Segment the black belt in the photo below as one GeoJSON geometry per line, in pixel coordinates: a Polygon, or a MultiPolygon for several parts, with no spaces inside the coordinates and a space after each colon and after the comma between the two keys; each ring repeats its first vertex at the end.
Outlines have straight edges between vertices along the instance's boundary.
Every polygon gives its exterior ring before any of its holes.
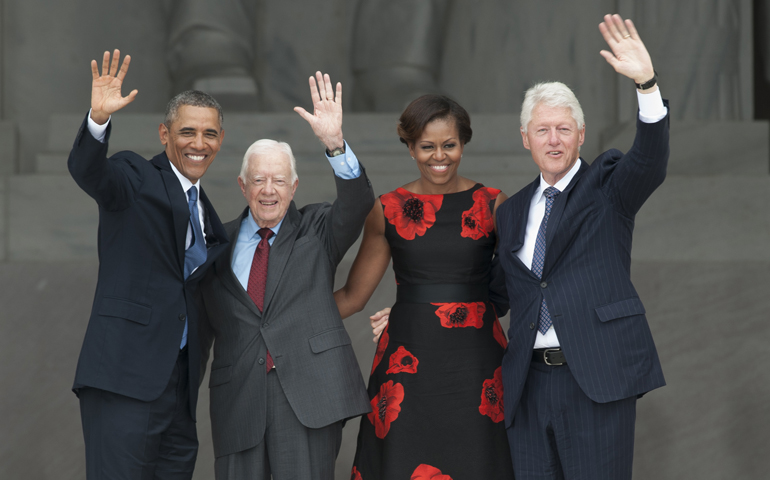
{"type": "Polygon", "coordinates": [[[399,285],[397,288],[397,302],[402,303],[440,303],[461,302],[466,303],[471,302],[488,301],[488,285],[470,284],[426,284],[424,285],[399,285]]]}
{"type": "Polygon", "coordinates": [[[567,363],[566,357],[560,348],[549,348],[545,349],[537,349],[533,350],[532,361],[548,365],[555,366],[563,365],[567,363]]]}

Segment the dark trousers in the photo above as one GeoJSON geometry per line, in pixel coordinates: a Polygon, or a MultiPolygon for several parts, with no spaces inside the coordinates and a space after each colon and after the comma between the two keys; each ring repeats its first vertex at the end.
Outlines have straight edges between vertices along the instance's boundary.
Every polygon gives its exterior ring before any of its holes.
{"type": "Polygon", "coordinates": [[[158,479],[189,480],[192,476],[197,454],[198,444],[195,423],[190,414],[189,404],[188,356],[186,347],[179,356],[168,384],[162,395],[154,401],[146,402],[95,388],[82,388],[79,392],[81,414],[86,450],[86,471],[88,480],[145,480],[158,479]]]}
{"type": "Polygon", "coordinates": [[[632,474],[636,397],[608,403],[596,403],[585,395],[571,373],[568,365],[552,366],[533,362],[530,367],[526,383],[511,426],[507,430],[516,480],[562,480],[630,480],[632,474]]]}
{"type": "Polygon", "coordinates": [[[215,480],[270,480],[272,475],[272,480],[334,480],[335,462],[340,449],[342,437],[342,422],[336,422],[323,428],[311,429],[301,424],[288,401],[282,388],[277,374],[273,371],[267,374],[266,397],[267,401],[266,410],[267,419],[265,435],[261,443],[251,449],[216,458],[215,463],[215,480]]]}

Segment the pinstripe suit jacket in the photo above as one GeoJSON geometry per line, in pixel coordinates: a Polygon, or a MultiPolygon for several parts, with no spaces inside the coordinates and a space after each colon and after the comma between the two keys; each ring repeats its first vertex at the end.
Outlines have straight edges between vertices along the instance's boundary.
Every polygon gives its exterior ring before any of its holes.
{"type": "Polygon", "coordinates": [[[531,200],[539,183],[539,178],[503,203],[498,210],[499,252],[511,309],[509,336],[510,342],[503,361],[506,426],[510,425],[525,383],[535,340],[541,299],[545,297],[561,345],[572,373],[585,394],[594,401],[604,403],[638,395],[666,384],[645,314],[645,309],[630,279],[631,249],[635,215],[649,196],[664,181],[669,153],[669,116],[656,123],[646,124],[637,119],[637,133],[633,146],[626,154],[614,149],[601,154],[590,166],[584,162],[568,186],[554,201],[546,232],[546,253],[542,277],[538,279],[516,254],[523,244],[531,200]]]}
{"type": "Polygon", "coordinates": [[[355,242],[374,203],[373,190],[362,166],[362,174],[357,179],[345,180],[335,176],[338,197],[334,204],[310,204],[298,210],[292,201],[270,251],[263,313],[259,311],[232,271],[231,261],[242,219],[251,213],[248,208],[236,219],[224,226],[231,240],[230,254],[221,256],[201,283],[202,316],[201,333],[205,363],[210,345],[214,341],[214,354],[209,381],[212,433],[215,456],[221,457],[257,446],[264,438],[266,415],[266,374],[264,360],[268,348],[274,360],[281,385],[292,408],[301,423],[310,428],[320,428],[370,411],[369,399],[359,366],[333,296],[335,270],[348,248],[355,242]]]}

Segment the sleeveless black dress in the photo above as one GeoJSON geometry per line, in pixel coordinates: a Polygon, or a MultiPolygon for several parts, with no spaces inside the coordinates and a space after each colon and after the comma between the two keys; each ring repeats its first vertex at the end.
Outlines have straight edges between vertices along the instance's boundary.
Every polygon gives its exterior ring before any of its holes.
{"type": "Polygon", "coordinates": [[[388,326],[379,340],[368,387],[373,412],[362,417],[351,480],[396,480],[425,479],[444,480],[513,479],[513,473],[504,422],[501,364],[507,341],[487,293],[491,261],[496,241],[492,218],[494,203],[500,191],[477,184],[469,190],[446,195],[417,195],[400,188],[381,197],[386,219],[385,235],[390,247],[398,290],[397,302],[392,308],[388,326]]]}

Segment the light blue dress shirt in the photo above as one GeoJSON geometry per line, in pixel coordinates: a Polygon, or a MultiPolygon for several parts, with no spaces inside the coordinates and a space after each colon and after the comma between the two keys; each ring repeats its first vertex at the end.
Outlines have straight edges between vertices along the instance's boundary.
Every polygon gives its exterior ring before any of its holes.
{"type": "MultiPolygon", "coordinates": [[[[233,252],[231,263],[231,267],[235,275],[244,289],[248,290],[248,280],[254,254],[262,237],[257,233],[259,228],[251,213],[242,220],[239,232],[233,252]]],[[[358,159],[345,141],[345,154],[334,157],[326,156],[332,167],[336,176],[347,180],[358,178],[361,172],[358,159]]],[[[271,229],[274,234],[268,241],[271,247],[278,235],[283,219],[271,229]]]]}

